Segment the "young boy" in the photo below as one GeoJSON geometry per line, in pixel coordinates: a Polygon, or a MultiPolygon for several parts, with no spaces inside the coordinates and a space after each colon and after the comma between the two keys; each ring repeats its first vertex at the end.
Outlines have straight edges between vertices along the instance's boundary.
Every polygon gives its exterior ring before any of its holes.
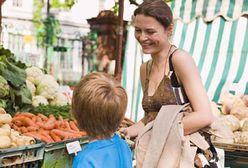
{"type": "Polygon", "coordinates": [[[127,105],[127,95],[123,87],[108,74],[96,72],[87,75],[83,78],[76,87],[73,93],[72,106],[72,112],[79,126],[82,130],[86,131],[90,141],[75,157],[73,161],[73,168],[131,168],[132,164],[131,153],[130,149],[124,140],[123,140],[115,133],[124,116],[127,105]]]}

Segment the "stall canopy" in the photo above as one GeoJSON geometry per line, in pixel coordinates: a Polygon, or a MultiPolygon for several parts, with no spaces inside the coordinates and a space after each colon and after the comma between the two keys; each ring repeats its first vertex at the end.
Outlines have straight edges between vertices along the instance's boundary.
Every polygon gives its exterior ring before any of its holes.
{"type": "MultiPolygon", "coordinates": [[[[208,93],[210,99],[216,102],[219,102],[221,90],[226,90],[232,93],[237,94],[248,93],[248,65],[247,61],[248,47],[248,0],[176,0],[171,2],[171,7],[173,11],[175,28],[172,39],[172,43],[178,47],[184,49],[190,53],[194,59],[197,65],[202,78],[203,83],[208,93]]],[[[123,86],[128,90],[129,101],[127,113],[127,116],[136,121],[140,119],[144,114],[141,105],[142,92],[139,77],[139,67],[141,63],[147,60],[149,56],[143,55],[140,47],[135,40],[133,27],[130,27],[126,49],[123,71],[123,86]]]]}

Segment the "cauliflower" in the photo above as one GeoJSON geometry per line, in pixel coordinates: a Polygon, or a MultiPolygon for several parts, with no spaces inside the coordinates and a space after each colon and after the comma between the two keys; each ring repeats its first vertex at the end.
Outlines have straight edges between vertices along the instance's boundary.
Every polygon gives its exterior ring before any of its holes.
{"type": "Polygon", "coordinates": [[[37,67],[31,66],[33,67],[28,68],[25,70],[27,75],[27,80],[31,81],[33,84],[38,85],[42,79],[44,75],[44,74],[41,69],[40,69],[37,67]]]}
{"type": "Polygon", "coordinates": [[[3,98],[9,95],[9,91],[10,89],[7,81],[1,76],[0,77],[0,98],[3,98]]]}
{"type": "Polygon", "coordinates": [[[37,92],[36,90],[37,95],[39,95],[43,96],[48,99],[54,99],[59,90],[59,84],[55,81],[54,77],[52,80],[51,77],[48,75],[44,75],[42,79],[38,85],[37,88],[37,92]]]}
{"type": "Polygon", "coordinates": [[[63,94],[61,93],[57,93],[54,99],[50,101],[50,104],[53,105],[61,106],[69,104],[68,98],[63,94]]]}
{"type": "Polygon", "coordinates": [[[35,94],[36,88],[34,84],[28,80],[26,80],[26,84],[29,91],[31,92],[32,96],[36,95],[35,94]]]}
{"type": "Polygon", "coordinates": [[[46,98],[42,96],[34,96],[32,99],[32,104],[35,108],[36,107],[40,105],[48,105],[48,102],[46,98]]]}

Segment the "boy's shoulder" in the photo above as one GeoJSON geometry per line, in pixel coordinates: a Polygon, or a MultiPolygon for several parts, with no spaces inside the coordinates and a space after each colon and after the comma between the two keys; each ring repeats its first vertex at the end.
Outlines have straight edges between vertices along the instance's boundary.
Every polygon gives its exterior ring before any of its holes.
{"type": "Polygon", "coordinates": [[[93,163],[96,165],[105,165],[109,168],[118,167],[122,168],[124,164],[124,168],[125,167],[131,168],[131,162],[132,156],[131,151],[126,142],[119,137],[120,136],[115,134],[111,139],[105,140],[100,140],[92,142],[86,145],[85,146],[82,151],[78,153],[78,154],[74,159],[74,163],[80,163],[86,165],[89,163],[93,163]]]}

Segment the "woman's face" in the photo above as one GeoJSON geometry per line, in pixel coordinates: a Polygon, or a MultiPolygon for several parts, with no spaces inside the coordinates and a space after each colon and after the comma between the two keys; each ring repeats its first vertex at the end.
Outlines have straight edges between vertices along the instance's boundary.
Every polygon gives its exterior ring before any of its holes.
{"type": "Polygon", "coordinates": [[[148,16],[140,15],[136,15],[134,19],[135,35],[135,37],[142,47],[144,53],[147,54],[153,54],[151,55],[157,54],[164,49],[165,46],[169,44],[168,41],[168,32],[162,25],[162,24],[152,17],[148,16]]]}

